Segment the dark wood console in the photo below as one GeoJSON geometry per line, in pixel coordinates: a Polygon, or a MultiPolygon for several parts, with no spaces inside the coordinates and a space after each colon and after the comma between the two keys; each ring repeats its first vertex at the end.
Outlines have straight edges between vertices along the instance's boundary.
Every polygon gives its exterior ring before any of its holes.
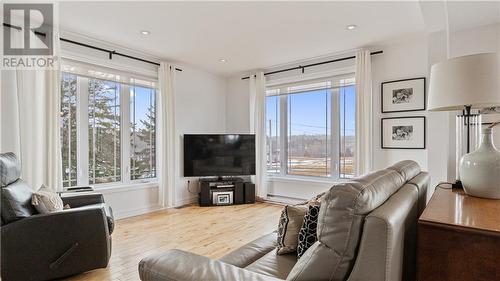
{"type": "Polygon", "coordinates": [[[418,221],[418,281],[432,281],[436,280],[447,281],[485,281],[500,280],[500,267],[498,263],[500,259],[500,200],[486,199],[469,196],[460,189],[447,189],[437,188],[425,210],[418,221]]]}
{"type": "Polygon", "coordinates": [[[227,178],[225,179],[200,179],[199,182],[200,186],[199,201],[200,206],[228,205],[239,204],[248,204],[255,203],[255,185],[252,183],[239,178],[227,178]]]}

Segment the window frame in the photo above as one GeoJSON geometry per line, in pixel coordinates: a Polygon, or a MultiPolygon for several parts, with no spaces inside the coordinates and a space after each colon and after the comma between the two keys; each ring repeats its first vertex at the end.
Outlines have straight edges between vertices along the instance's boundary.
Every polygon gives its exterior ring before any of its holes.
{"type": "MultiPolygon", "coordinates": [[[[140,179],[131,179],[131,129],[130,119],[131,113],[131,101],[130,94],[133,87],[137,86],[154,89],[155,93],[155,112],[157,112],[159,90],[157,81],[147,77],[143,80],[152,81],[152,87],[140,84],[128,83],[111,79],[104,79],[97,77],[92,77],[63,70],[62,75],[66,74],[75,75],[77,80],[76,93],[76,141],[77,147],[76,151],[77,163],[77,179],[76,177],[77,186],[94,186],[96,189],[118,187],[125,185],[132,185],[154,183],[158,183],[158,162],[156,161],[156,169],[155,177],[140,179]],[[88,115],[89,109],[89,79],[97,79],[109,81],[120,84],[120,134],[119,138],[121,143],[120,148],[121,155],[119,164],[121,171],[120,181],[106,183],[90,184],[89,171],[89,119],[88,115]]],[[[158,118],[155,119],[155,145],[157,148],[158,142],[158,118]]],[[[89,67],[95,69],[106,69],[110,72],[114,69],[90,64],[89,67]]],[[[141,75],[130,73],[129,76],[132,79],[144,79],[141,75]]],[[[155,148],[155,159],[158,159],[158,149],[155,148]]],[[[123,74],[123,71],[117,70],[118,73],[123,74]]],[[[71,65],[74,63],[70,61],[67,65],[71,65]]],[[[66,66],[63,60],[63,67],[66,66]]]]}
{"type": "MultiPolygon", "coordinates": [[[[355,82],[343,85],[339,82],[343,80],[355,78],[355,73],[351,69],[347,69],[340,73],[336,72],[315,76],[299,77],[284,79],[266,84],[266,98],[276,96],[279,98],[279,110],[280,126],[279,130],[280,172],[271,172],[266,168],[267,176],[271,179],[298,180],[318,182],[331,182],[350,179],[345,176],[341,177],[341,154],[342,136],[340,120],[340,90],[342,87],[355,86],[355,82]],[[330,176],[298,175],[289,173],[289,161],[288,157],[289,147],[289,139],[288,132],[290,127],[288,118],[289,106],[288,100],[291,94],[305,93],[311,91],[324,90],[328,90],[331,95],[330,102],[331,113],[330,114],[330,138],[329,142],[331,150],[329,153],[330,176]],[[313,84],[319,81],[329,82],[332,87],[326,88],[313,89],[302,91],[290,92],[288,88],[308,84],[313,84]],[[270,92],[274,93],[268,94],[270,92]]],[[[267,142],[266,144],[266,152],[269,148],[267,142]]]]}

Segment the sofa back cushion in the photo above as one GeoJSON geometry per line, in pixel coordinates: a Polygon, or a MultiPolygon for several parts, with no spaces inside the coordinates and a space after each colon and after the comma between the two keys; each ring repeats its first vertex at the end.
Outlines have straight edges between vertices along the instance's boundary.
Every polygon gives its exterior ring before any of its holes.
{"type": "Polygon", "coordinates": [[[365,216],[380,206],[400,188],[405,184],[416,171],[420,172],[419,165],[412,161],[405,161],[395,165],[388,169],[375,172],[349,182],[338,183],[329,190],[323,197],[319,215],[317,232],[318,240],[299,260],[288,276],[287,280],[346,280],[353,266],[361,237],[365,216]]]}
{"type": "Polygon", "coordinates": [[[8,185],[16,181],[20,177],[21,169],[20,163],[14,153],[10,152],[0,154],[0,186],[3,187],[8,185]]]}
{"type": "Polygon", "coordinates": [[[33,191],[25,182],[20,179],[19,178],[16,182],[12,183],[5,187],[2,187],[1,192],[1,215],[4,223],[8,223],[24,218],[31,216],[38,213],[34,207],[31,203],[32,199],[33,191]]]}

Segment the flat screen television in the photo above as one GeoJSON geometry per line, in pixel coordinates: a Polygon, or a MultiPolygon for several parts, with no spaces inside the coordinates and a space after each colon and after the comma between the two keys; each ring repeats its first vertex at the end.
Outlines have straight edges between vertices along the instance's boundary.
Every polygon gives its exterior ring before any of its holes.
{"type": "Polygon", "coordinates": [[[205,176],[234,176],[255,175],[255,135],[251,134],[186,134],[184,137],[184,177],[205,176]]]}

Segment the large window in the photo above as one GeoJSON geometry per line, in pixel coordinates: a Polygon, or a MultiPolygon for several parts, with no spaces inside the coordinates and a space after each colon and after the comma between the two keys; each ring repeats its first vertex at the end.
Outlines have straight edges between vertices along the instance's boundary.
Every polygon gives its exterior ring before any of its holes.
{"type": "Polygon", "coordinates": [[[63,186],[69,186],[126,182],[156,178],[156,84],[154,80],[149,79],[130,74],[78,63],[63,65],[61,104],[61,132],[63,167],[63,186]]]}
{"type": "Polygon", "coordinates": [[[266,95],[267,165],[268,173],[277,175],[310,176],[332,178],[348,178],[354,176],[355,130],[355,87],[353,75],[349,75],[323,79],[278,85],[268,87],[266,95]]]}

